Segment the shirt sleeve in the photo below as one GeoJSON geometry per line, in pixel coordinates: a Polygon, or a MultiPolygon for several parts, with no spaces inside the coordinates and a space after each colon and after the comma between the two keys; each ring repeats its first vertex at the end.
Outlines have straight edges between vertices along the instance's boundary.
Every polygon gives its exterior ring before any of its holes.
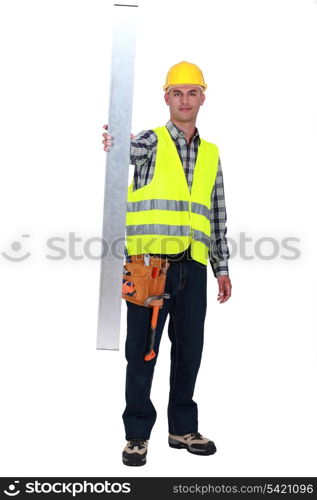
{"type": "Polygon", "coordinates": [[[154,174],[155,158],[155,153],[158,139],[155,133],[151,130],[144,130],[138,134],[135,138],[131,140],[130,155],[130,161],[131,165],[134,165],[134,178],[133,189],[135,190],[142,187],[151,181],[154,174]]]}
{"type": "Polygon", "coordinates": [[[227,229],[226,224],[227,220],[227,216],[225,202],[224,188],[222,168],[220,158],[218,159],[218,168],[215,183],[212,191],[211,198],[210,223],[211,223],[211,243],[209,253],[209,258],[215,278],[221,275],[229,275],[228,260],[230,256],[226,237],[227,229]]]}

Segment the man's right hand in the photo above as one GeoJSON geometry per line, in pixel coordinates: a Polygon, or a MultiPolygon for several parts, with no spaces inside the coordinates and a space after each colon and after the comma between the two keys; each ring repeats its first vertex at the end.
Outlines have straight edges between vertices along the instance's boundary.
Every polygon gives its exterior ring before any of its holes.
{"type": "MultiPolygon", "coordinates": [[[[107,132],[102,134],[104,138],[105,139],[101,142],[104,144],[104,151],[108,152],[112,143],[111,138],[112,140],[112,136],[107,132]]],[[[102,126],[106,130],[108,130],[108,125],[107,124],[102,126]]]]}
{"type": "MultiPolygon", "coordinates": [[[[111,146],[112,146],[112,136],[107,132],[106,132],[101,135],[105,138],[104,139],[102,142],[104,145],[104,151],[108,152],[109,151],[111,146]]],[[[108,125],[106,124],[102,127],[106,130],[108,130],[108,125]]],[[[131,134],[131,139],[132,139],[136,136],[133,134],[131,134]]]]}

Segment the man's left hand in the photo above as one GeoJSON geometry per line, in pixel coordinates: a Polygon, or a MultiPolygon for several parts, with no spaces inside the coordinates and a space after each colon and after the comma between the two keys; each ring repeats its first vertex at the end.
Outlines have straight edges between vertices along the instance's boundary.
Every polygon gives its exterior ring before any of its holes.
{"type": "Polygon", "coordinates": [[[218,299],[219,303],[223,303],[227,301],[230,298],[231,294],[232,287],[230,279],[228,275],[221,275],[217,277],[217,278],[219,290],[217,301],[218,299]]]}

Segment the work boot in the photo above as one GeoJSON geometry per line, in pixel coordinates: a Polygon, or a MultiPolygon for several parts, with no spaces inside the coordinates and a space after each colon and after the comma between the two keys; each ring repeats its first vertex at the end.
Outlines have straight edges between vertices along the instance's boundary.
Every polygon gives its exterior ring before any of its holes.
{"type": "Polygon", "coordinates": [[[143,466],[146,462],[146,457],[147,453],[148,441],[141,439],[130,439],[127,443],[123,451],[122,456],[122,460],[125,465],[130,466],[143,466]]]}
{"type": "Polygon", "coordinates": [[[177,435],[169,434],[168,442],[170,447],[179,449],[183,448],[187,449],[188,452],[199,455],[212,455],[217,451],[214,442],[202,436],[198,431],[194,433],[189,433],[181,436],[177,435]]]}

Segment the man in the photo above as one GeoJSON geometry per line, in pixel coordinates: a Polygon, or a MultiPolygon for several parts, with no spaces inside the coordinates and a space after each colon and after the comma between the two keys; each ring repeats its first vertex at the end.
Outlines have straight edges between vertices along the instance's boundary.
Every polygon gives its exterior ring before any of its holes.
{"type": "MultiPolygon", "coordinates": [[[[229,255],[226,237],[226,213],[221,165],[217,147],[200,138],[196,125],[197,115],[205,100],[206,84],[201,70],[194,64],[184,61],[171,67],[166,79],[164,99],[170,110],[170,119],[165,126],[142,132],[131,140],[131,164],[135,165],[134,178],[128,192],[128,203],[135,208],[127,212],[127,254],[149,253],[167,258],[170,264],[167,274],[165,292],[171,294],[159,311],[155,342],[155,350],[157,354],[166,318],[169,313],[168,335],[171,341],[171,361],[169,402],[168,406],[169,446],[180,449],[184,448],[191,453],[199,455],[211,455],[217,450],[214,442],[199,433],[197,404],[193,400],[194,388],[201,360],[207,299],[207,263],[209,259],[219,287],[218,302],[225,303],[232,294],[227,261],[229,255]],[[140,242],[144,252],[138,252],[140,242]]],[[[123,414],[127,444],[123,451],[122,459],[125,465],[145,465],[149,438],[156,419],[156,411],[150,399],[151,384],[157,357],[148,363],[143,359],[152,309],[127,302],[127,328],[126,351],[127,366],[126,381],[126,407],[123,414]]],[[[107,152],[112,144],[110,134],[104,132],[104,148],[107,152]]]]}

